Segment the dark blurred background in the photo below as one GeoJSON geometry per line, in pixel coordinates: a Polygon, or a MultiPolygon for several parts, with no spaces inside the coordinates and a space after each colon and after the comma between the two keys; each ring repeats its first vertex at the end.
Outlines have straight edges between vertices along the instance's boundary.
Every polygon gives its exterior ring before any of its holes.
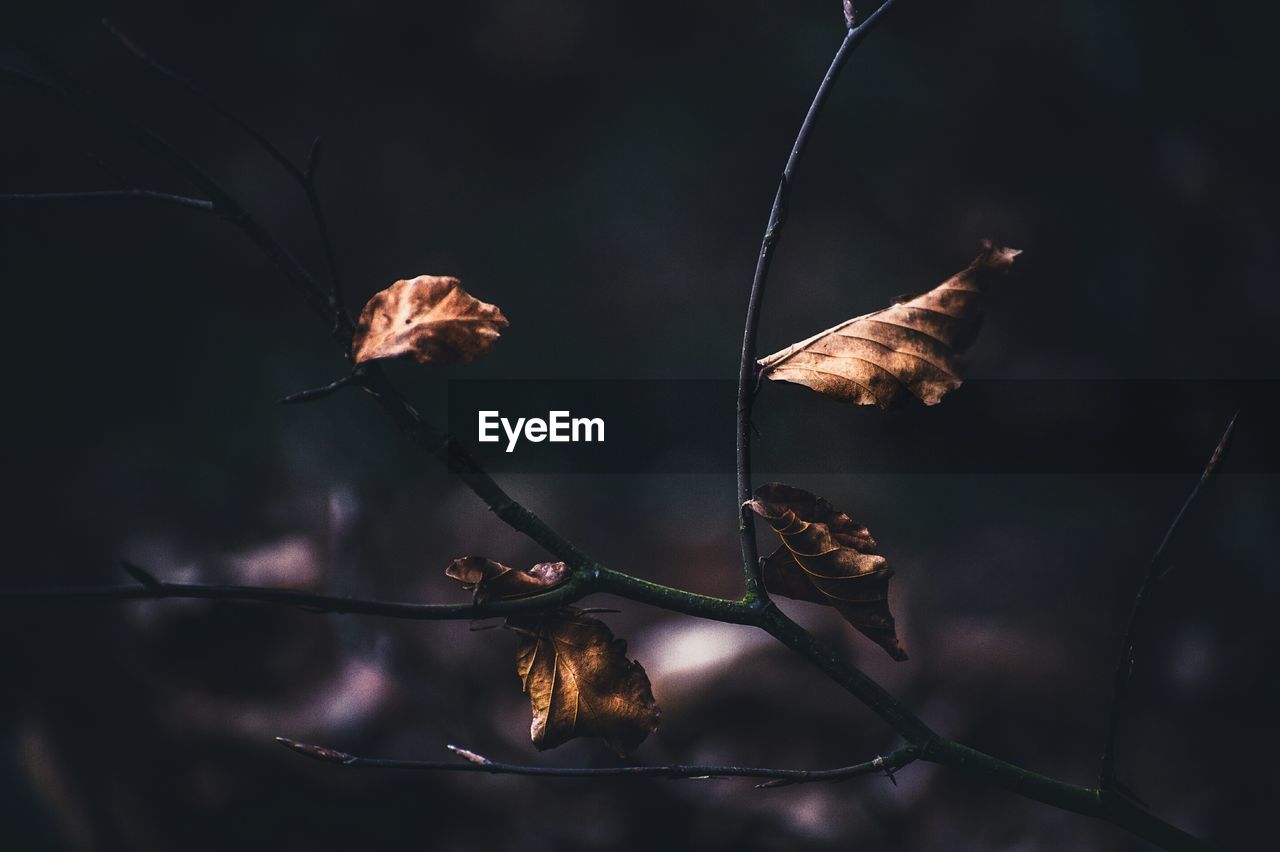
{"type": "MultiPolygon", "coordinates": [[[[132,59],[97,23],[102,14],[301,159],[321,134],[320,186],[353,305],[402,276],[455,274],[513,322],[492,354],[455,378],[732,378],[755,253],[783,158],[844,27],[837,0],[638,3],[580,0],[365,3],[80,4],[21,11],[5,25],[5,65],[32,67],[12,36],[32,39],[81,81],[197,158],[317,270],[321,259],[301,193],[249,139],[132,59]]],[[[1025,249],[971,356],[971,377],[1010,379],[1276,379],[1278,102],[1277,13],[1256,3],[905,0],[850,61],[802,164],[764,312],[762,352],[936,283],[965,264],[983,236],[1025,249]]],[[[4,611],[0,624],[0,835],[10,850],[601,849],[1121,850],[1144,847],[1116,830],[916,764],[898,777],[757,791],[741,781],[599,783],[351,771],[306,761],[271,742],[281,734],[364,754],[438,759],[451,742],[509,761],[601,765],[617,760],[596,740],[535,754],[507,633],[186,601],[4,611]]],[[[165,579],[269,585],[411,601],[463,600],[440,570],[455,556],[478,552],[520,566],[547,555],[506,528],[355,393],[286,409],[280,396],[334,379],[344,367],[328,336],[262,255],[232,226],[201,213],[144,202],[0,207],[0,278],[7,309],[5,587],[124,582],[117,560],[132,559],[165,579]]],[[[897,665],[822,609],[783,604],[949,735],[1036,770],[1087,784],[1095,777],[1116,644],[1141,572],[1194,475],[840,474],[874,413],[766,389],[762,445],[770,471],[786,474],[786,444],[805,445],[808,411],[846,427],[826,473],[791,476],[869,525],[898,569],[893,602],[912,660],[897,665]]],[[[1176,543],[1176,570],[1151,611],[1123,736],[1121,775],[1160,814],[1231,849],[1272,849],[1277,817],[1277,481],[1230,456],[1176,543]]],[[[859,762],[895,746],[884,724],[794,656],[753,632],[626,605],[608,620],[650,672],[665,722],[637,759],[809,767],[859,762]]],[[[509,490],[607,565],[706,593],[739,594],[733,482],[720,476],[587,476],[504,476],[509,490]]],[[[0,192],[113,189],[96,156],[147,188],[189,192],[182,180],[99,126],[15,85],[1,91],[0,192]]],[[[1184,398],[1164,428],[1207,456],[1237,401],[1213,394],[1184,398]]],[[[444,375],[395,370],[415,404],[443,417],[444,375]]],[[[969,427],[1043,422],[1044,412],[1012,407],[984,411],[969,427]]],[[[1244,411],[1239,446],[1268,444],[1267,425],[1244,411]]],[[[1096,418],[1098,434],[1124,429],[1124,411],[1096,418]]]]}

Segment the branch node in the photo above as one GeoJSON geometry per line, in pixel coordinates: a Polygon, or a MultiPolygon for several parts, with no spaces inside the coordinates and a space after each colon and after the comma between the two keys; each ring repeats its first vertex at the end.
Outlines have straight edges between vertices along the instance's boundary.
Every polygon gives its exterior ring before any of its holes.
{"type": "Polygon", "coordinates": [[[872,761],[872,765],[876,768],[881,770],[884,775],[894,786],[898,786],[895,776],[895,771],[892,767],[888,766],[883,756],[878,756],[872,761]]]}

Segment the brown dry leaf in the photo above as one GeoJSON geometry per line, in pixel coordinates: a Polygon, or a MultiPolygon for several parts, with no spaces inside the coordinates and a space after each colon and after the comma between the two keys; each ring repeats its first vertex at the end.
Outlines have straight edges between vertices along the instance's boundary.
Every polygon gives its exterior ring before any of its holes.
{"type": "Polygon", "coordinates": [[[547,750],[580,736],[602,736],[622,757],[631,753],[659,725],[661,712],[654,698],[647,675],[640,663],[626,659],[626,641],[616,639],[604,623],[570,607],[546,615],[508,619],[508,625],[521,637],[517,653],[517,669],[525,693],[529,695],[533,713],[531,736],[536,749],[547,750]]]}
{"type": "Polygon", "coordinates": [[[524,597],[547,591],[566,581],[571,573],[569,567],[563,562],[538,563],[528,569],[518,570],[481,556],[469,556],[454,560],[445,570],[447,576],[462,583],[464,588],[474,592],[474,600],[478,605],[487,601],[524,597]]]}
{"type": "Polygon", "coordinates": [[[893,572],[884,557],[876,554],[876,542],[867,529],[810,492],[778,483],[762,485],[747,505],[777,533],[784,545],[763,562],[763,580],[768,591],[785,597],[832,606],[854,627],[878,644],[897,661],[908,658],[896,635],[894,619],[888,607],[888,588],[893,572]]]}
{"type": "Polygon", "coordinates": [[[853,318],[757,361],[765,378],[804,385],[839,401],[862,405],[875,404],[886,410],[914,397],[931,406],[960,385],[956,356],[974,340],[980,323],[982,288],[1005,273],[1021,250],[995,246],[984,240],[983,250],[966,269],[929,291],[879,311],[853,318]]]}
{"type": "Polygon", "coordinates": [[[400,280],[374,295],[361,312],[353,342],[353,358],[357,364],[379,359],[411,357],[420,363],[444,366],[467,363],[488,352],[509,323],[496,306],[479,300],[467,293],[457,278],[441,276],[420,276],[412,279],[400,280]]]}

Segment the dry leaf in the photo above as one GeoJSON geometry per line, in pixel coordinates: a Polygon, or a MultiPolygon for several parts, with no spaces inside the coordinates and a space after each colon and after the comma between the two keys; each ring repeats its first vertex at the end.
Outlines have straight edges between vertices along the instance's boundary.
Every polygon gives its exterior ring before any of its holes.
{"type": "Polygon", "coordinates": [[[967,268],[930,291],[876,312],[853,318],[757,361],[765,378],[801,384],[832,398],[861,405],[876,404],[885,409],[902,404],[912,396],[931,406],[960,385],[956,355],[971,343],[980,325],[982,288],[1007,271],[1020,250],[994,246],[985,240],[983,250],[967,268]]]}
{"type": "Polygon", "coordinates": [[[388,358],[413,357],[418,363],[445,366],[467,363],[488,352],[509,323],[497,307],[474,298],[463,289],[458,279],[444,276],[420,276],[412,279],[401,280],[374,295],[362,310],[353,342],[353,356],[356,363],[388,358]]]}
{"type": "Polygon", "coordinates": [[[626,658],[626,642],[615,638],[606,625],[572,607],[540,616],[508,619],[508,624],[520,637],[516,667],[525,693],[530,697],[533,714],[531,739],[538,750],[550,749],[581,736],[602,736],[622,757],[632,752],[651,732],[657,731],[661,714],[643,666],[626,658]]]}
{"type": "Polygon", "coordinates": [[[528,569],[518,570],[486,558],[477,556],[469,556],[454,560],[445,570],[446,575],[462,583],[465,589],[473,591],[475,603],[480,604],[490,600],[499,600],[523,597],[547,591],[566,581],[572,572],[564,562],[539,563],[528,569]]]}
{"type": "Polygon", "coordinates": [[[832,606],[854,627],[878,644],[897,661],[908,658],[896,635],[894,619],[888,607],[888,588],[893,572],[884,557],[876,554],[876,542],[867,529],[810,492],[775,482],[761,486],[747,505],[773,528],[783,543],[763,564],[763,580],[768,591],[785,597],[832,606]]]}

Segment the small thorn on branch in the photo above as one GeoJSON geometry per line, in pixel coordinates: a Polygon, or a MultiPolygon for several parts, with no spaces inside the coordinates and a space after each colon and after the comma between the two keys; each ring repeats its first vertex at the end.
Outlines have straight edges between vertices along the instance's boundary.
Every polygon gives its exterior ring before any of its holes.
{"type": "Polygon", "coordinates": [[[787,778],[779,778],[754,785],[753,789],[759,789],[776,788],[790,786],[795,783],[795,780],[787,778]]]}
{"type": "Polygon", "coordinates": [[[492,765],[493,761],[475,752],[449,743],[446,748],[465,760],[475,764],[485,766],[492,765]]]}
{"type": "Polygon", "coordinates": [[[300,754],[319,761],[349,765],[353,764],[357,761],[355,757],[346,753],[320,746],[301,742],[283,737],[276,737],[276,741],[287,748],[300,754]]]}
{"type": "Polygon", "coordinates": [[[843,7],[844,17],[848,28],[852,29],[856,27],[857,23],[857,14],[852,0],[843,0],[843,7]]]}

